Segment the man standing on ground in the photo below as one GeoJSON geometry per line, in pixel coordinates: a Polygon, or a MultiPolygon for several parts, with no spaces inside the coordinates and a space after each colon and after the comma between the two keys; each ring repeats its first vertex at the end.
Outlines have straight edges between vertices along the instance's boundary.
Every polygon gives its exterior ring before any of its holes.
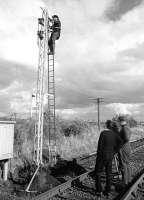
{"type": "Polygon", "coordinates": [[[106,178],[106,182],[105,191],[102,193],[107,196],[108,196],[111,190],[112,169],[112,161],[115,153],[118,148],[118,146],[120,147],[122,142],[119,136],[112,131],[112,122],[111,120],[107,120],[106,123],[106,129],[101,132],[98,143],[97,154],[95,169],[95,182],[97,195],[100,196],[102,192],[101,177],[101,173],[102,173],[104,168],[105,168],[106,178]]]}
{"type": "Polygon", "coordinates": [[[121,127],[120,133],[119,134],[123,142],[122,148],[120,150],[120,169],[122,173],[122,179],[125,185],[125,186],[129,184],[131,180],[131,169],[129,163],[130,163],[131,151],[130,141],[131,131],[129,127],[128,128],[127,123],[124,119],[120,121],[121,127]]]}

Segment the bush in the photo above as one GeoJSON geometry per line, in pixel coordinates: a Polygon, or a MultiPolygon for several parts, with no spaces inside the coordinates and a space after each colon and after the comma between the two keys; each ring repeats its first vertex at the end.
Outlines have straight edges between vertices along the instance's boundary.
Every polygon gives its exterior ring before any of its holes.
{"type": "Polygon", "coordinates": [[[64,135],[64,136],[68,137],[72,135],[77,136],[75,135],[79,135],[85,128],[88,128],[88,124],[84,121],[76,120],[69,121],[71,120],[66,120],[68,121],[62,121],[60,122],[61,130],[61,131],[64,135]]]}

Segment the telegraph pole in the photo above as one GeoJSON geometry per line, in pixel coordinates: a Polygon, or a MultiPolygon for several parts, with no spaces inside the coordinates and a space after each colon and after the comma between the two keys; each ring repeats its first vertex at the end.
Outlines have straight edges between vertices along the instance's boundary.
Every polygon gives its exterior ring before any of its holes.
{"type": "Polygon", "coordinates": [[[100,130],[100,103],[104,102],[103,99],[105,98],[99,97],[97,98],[92,98],[92,100],[96,101],[97,105],[97,118],[98,130],[100,130]]]}

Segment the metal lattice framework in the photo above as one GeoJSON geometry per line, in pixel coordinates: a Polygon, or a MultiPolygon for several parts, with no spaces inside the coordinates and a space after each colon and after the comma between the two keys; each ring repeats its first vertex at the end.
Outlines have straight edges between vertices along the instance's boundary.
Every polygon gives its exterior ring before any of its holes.
{"type": "Polygon", "coordinates": [[[39,56],[38,65],[37,84],[36,103],[36,114],[35,133],[34,150],[35,156],[34,154],[34,159],[39,167],[40,164],[42,164],[42,156],[43,138],[43,122],[44,104],[45,86],[45,69],[47,53],[48,35],[48,13],[46,9],[45,8],[42,12],[42,18],[39,18],[38,21],[38,38],[39,56]]]}
{"type": "Polygon", "coordinates": [[[52,166],[56,163],[56,145],[55,124],[55,90],[54,69],[54,55],[49,55],[48,50],[48,43],[50,32],[50,22],[47,9],[42,9],[42,17],[38,19],[38,33],[37,31],[38,39],[39,56],[38,65],[37,82],[36,103],[36,119],[35,128],[34,149],[34,160],[37,165],[37,168],[26,190],[28,192],[30,192],[29,189],[40,167],[42,166],[43,162],[42,158],[43,146],[43,134],[44,116],[44,99],[47,93],[48,103],[48,112],[45,112],[46,114],[46,118],[49,129],[48,134],[48,142],[49,162],[48,164],[52,166]],[[46,81],[47,83],[47,87],[45,87],[46,85],[46,81]]]}
{"type": "Polygon", "coordinates": [[[48,112],[46,112],[47,117],[48,129],[48,140],[49,160],[49,164],[51,165],[55,164],[56,160],[56,146],[55,125],[55,87],[54,66],[54,55],[49,55],[48,52],[48,43],[50,32],[50,23],[47,9],[43,9],[42,14],[42,18],[38,18],[38,36],[39,58],[37,80],[36,108],[37,112],[36,113],[36,121],[35,132],[34,153],[35,151],[34,159],[36,162],[38,166],[43,163],[42,162],[42,158],[43,140],[43,136],[44,104],[44,97],[47,92],[47,96],[48,100],[48,112]],[[47,87],[44,86],[47,81],[47,87]]]}

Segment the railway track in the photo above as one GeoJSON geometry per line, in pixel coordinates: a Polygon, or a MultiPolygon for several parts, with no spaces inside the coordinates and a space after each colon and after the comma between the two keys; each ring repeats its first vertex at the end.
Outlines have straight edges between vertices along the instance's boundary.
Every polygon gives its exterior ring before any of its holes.
{"type": "Polygon", "coordinates": [[[124,195],[121,199],[122,200],[136,200],[134,199],[139,200],[143,200],[144,198],[144,171],[142,174],[135,182],[130,188],[124,195]]]}
{"type": "MultiPolygon", "coordinates": [[[[80,158],[79,157],[78,162],[82,164],[84,166],[85,164],[88,172],[86,172],[81,175],[74,178],[72,178],[66,182],[46,192],[36,196],[31,199],[36,200],[68,200],[66,199],[75,200],[89,200],[98,199],[95,194],[94,190],[95,186],[93,177],[92,176],[93,169],[95,162],[96,153],[94,153],[86,157],[80,158]],[[88,162],[87,166],[86,164],[88,162]]],[[[135,141],[131,142],[132,151],[133,151],[132,157],[130,163],[132,171],[133,179],[134,180],[138,173],[140,173],[144,168],[144,161],[143,157],[144,153],[144,138],[137,141],[135,141]]],[[[128,191],[127,193],[121,193],[119,196],[119,193],[115,191],[114,186],[109,198],[111,200],[125,200],[123,199],[130,200],[140,200],[142,199],[135,198],[134,195],[144,195],[144,180],[144,175],[141,175],[141,176],[133,185],[128,191]]],[[[113,185],[118,181],[117,177],[115,172],[114,171],[113,178],[113,185]]],[[[106,199],[103,195],[99,200],[104,200],[106,199]]],[[[105,182],[105,178],[103,175],[103,183],[105,182]]]]}

